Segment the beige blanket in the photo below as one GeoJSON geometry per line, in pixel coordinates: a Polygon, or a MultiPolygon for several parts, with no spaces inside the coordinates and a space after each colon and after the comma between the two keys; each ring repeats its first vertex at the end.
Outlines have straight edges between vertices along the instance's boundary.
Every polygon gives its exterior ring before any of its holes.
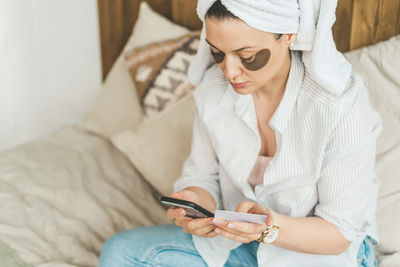
{"type": "Polygon", "coordinates": [[[4,153],[0,153],[0,242],[8,246],[0,246],[0,255],[2,264],[7,260],[16,264],[10,266],[24,266],[13,256],[18,255],[24,262],[36,266],[97,266],[101,248],[106,239],[117,232],[139,226],[164,223],[169,223],[162,207],[158,201],[159,196],[134,168],[128,160],[106,140],[73,127],[64,127],[53,134],[4,153]],[[8,249],[14,250],[14,255],[8,249]]]}

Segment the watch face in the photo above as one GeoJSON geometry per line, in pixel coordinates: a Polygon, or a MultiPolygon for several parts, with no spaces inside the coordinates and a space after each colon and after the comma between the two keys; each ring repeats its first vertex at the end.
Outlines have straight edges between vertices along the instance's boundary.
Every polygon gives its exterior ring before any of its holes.
{"type": "Polygon", "coordinates": [[[278,235],[278,230],[276,229],[274,229],[270,231],[264,238],[264,242],[266,243],[270,243],[276,240],[276,239],[278,235]]]}

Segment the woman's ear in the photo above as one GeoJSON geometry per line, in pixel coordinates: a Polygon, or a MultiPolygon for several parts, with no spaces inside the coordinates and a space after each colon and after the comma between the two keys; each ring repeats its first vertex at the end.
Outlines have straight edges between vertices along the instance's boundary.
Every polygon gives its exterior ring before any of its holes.
{"type": "Polygon", "coordinates": [[[289,48],[293,46],[296,40],[297,34],[284,34],[281,39],[282,43],[283,41],[286,47],[287,46],[289,48]]]}
{"type": "Polygon", "coordinates": [[[297,34],[286,34],[287,41],[289,46],[292,46],[296,40],[297,34]]]}
{"type": "Polygon", "coordinates": [[[297,34],[283,34],[281,38],[279,38],[279,41],[283,44],[288,47],[290,47],[294,44],[296,40],[297,34]]]}

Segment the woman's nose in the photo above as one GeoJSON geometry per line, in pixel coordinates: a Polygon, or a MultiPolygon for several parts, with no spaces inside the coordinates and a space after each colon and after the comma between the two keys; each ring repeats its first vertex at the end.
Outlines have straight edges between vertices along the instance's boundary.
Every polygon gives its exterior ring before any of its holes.
{"type": "Polygon", "coordinates": [[[233,82],[238,75],[241,74],[240,62],[239,65],[233,58],[225,57],[223,64],[224,64],[224,75],[226,78],[228,80],[232,82],[233,82]]]}

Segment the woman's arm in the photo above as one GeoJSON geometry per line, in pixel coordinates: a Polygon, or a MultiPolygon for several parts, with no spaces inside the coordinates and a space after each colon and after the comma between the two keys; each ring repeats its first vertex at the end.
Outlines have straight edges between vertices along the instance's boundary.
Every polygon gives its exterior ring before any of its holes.
{"type": "Polygon", "coordinates": [[[277,238],[272,244],[283,248],[303,253],[318,254],[331,254],[338,255],[347,249],[350,244],[343,236],[337,228],[332,224],[319,217],[314,217],[297,218],[279,214],[267,209],[256,203],[252,202],[241,202],[236,211],[241,212],[267,215],[266,224],[260,225],[249,223],[229,222],[219,219],[214,220],[214,224],[219,227],[215,231],[220,235],[239,242],[246,243],[256,240],[261,236],[261,232],[266,229],[266,225],[274,224],[279,226],[279,234],[277,238]]]}
{"type": "Polygon", "coordinates": [[[345,239],[338,229],[334,225],[323,219],[315,216],[302,218],[297,218],[275,213],[276,221],[280,228],[278,237],[273,243],[273,244],[283,248],[303,253],[320,254],[333,254],[338,255],[345,251],[351,243],[345,239]]]}

